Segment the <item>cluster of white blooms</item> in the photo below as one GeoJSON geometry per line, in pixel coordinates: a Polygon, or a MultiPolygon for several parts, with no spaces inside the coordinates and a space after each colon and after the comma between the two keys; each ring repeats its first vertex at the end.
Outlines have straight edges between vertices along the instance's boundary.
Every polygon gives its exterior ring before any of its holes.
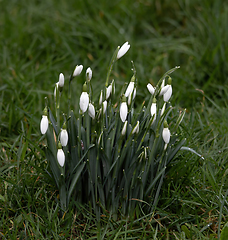
{"type": "MultiPolygon", "coordinates": [[[[161,116],[163,115],[166,107],[166,103],[168,102],[172,95],[172,84],[171,86],[172,81],[171,77],[169,77],[167,83],[167,85],[165,85],[165,79],[163,79],[160,89],[160,91],[159,96],[163,96],[164,103],[162,108],[161,111],[161,116]]],[[[168,125],[166,120],[164,120],[164,124],[163,122],[164,127],[162,135],[163,139],[165,143],[165,149],[166,149],[168,142],[169,144],[170,138],[170,130],[168,129],[168,125]]],[[[156,98],[154,97],[152,102],[150,111],[153,118],[153,122],[156,120],[157,110],[156,98]]],[[[147,83],[147,88],[151,95],[154,95],[156,89],[149,83],[148,85],[147,83]]]]}

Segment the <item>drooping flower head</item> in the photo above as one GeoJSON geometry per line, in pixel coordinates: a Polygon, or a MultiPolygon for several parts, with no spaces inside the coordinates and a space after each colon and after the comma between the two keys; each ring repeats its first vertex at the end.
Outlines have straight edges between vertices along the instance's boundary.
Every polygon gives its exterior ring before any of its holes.
{"type": "Polygon", "coordinates": [[[153,117],[153,123],[155,121],[156,117],[157,106],[156,105],[156,98],[153,98],[153,99],[150,111],[151,111],[151,117],[153,117]]]}
{"type": "Polygon", "coordinates": [[[87,67],[86,74],[86,79],[90,81],[92,77],[92,71],[90,67],[88,69],[87,67]]]}
{"type": "Polygon", "coordinates": [[[148,91],[153,95],[155,91],[155,88],[149,83],[148,82],[147,87],[148,91]]]}
{"type": "Polygon", "coordinates": [[[129,122],[125,121],[122,129],[121,134],[124,135],[126,134],[127,127],[127,123],[129,122]]]}
{"type": "Polygon", "coordinates": [[[58,86],[61,88],[59,89],[63,88],[64,84],[64,77],[63,73],[60,73],[59,78],[59,82],[58,86]]]}
{"type": "Polygon", "coordinates": [[[81,74],[81,73],[83,69],[83,65],[78,65],[80,66],[77,65],[74,70],[73,75],[73,77],[75,77],[81,74]]]}
{"type": "Polygon", "coordinates": [[[46,106],[45,109],[43,111],[42,120],[41,118],[40,126],[40,130],[42,134],[45,134],[47,132],[48,128],[48,110],[46,106]]]}
{"type": "Polygon", "coordinates": [[[167,82],[168,89],[167,90],[163,95],[163,100],[166,102],[168,102],[172,95],[172,84],[171,86],[172,80],[170,76],[168,79],[168,84],[167,82]]]}
{"type": "Polygon", "coordinates": [[[89,103],[88,113],[91,118],[94,119],[95,117],[95,109],[93,104],[91,103],[89,103]]]}
{"type": "Polygon", "coordinates": [[[121,47],[118,52],[117,57],[117,59],[121,58],[124,54],[125,55],[128,50],[129,50],[130,46],[128,42],[125,42],[121,47]]]}
{"type": "Polygon", "coordinates": [[[64,122],[63,127],[61,130],[60,135],[60,139],[61,145],[65,147],[66,145],[67,147],[68,139],[68,133],[66,129],[66,125],[64,122]]]}
{"type": "Polygon", "coordinates": [[[87,92],[87,87],[86,82],[83,86],[83,91],[80,97],[80,99],[79,106],[80,104],[80,109],[82,112],[82,113],[86,112],[87,109],[89,104],[89,96],[87,92]]]}
{"type": "Polygon", "coordinates": [[[133,92],[135,83],[135,76],[133,75],[129,84],[125,92],[125,97],[128,97],[131,92],[133,92]]]}
{"type": "Polygon", "coordinates": [[[132,134],[136,133],[136,135],[139,131],[139,122],[138,120],[135,126],[132,131],[132,134]]]}
{"type": "Polygon", "coordinates": [[[58,144],[57,159],[60,166],[63,167],[65,163],[65,155],[63,149],[62,151],[62,146],[60,142],[58,144]]]}
{"type": "Polygon", "coordinates": [[[120,107],[120,117],[123,123],[124,122],[125,122],[127,117],[128,111],[127,103],[126,102],[126,98],[124,94],[122,97],[122,101],[120,107]]]}
{"type": "Polygon", "coordinates": [[[168,129],[168,125],[166,120],[164,120],[164,126],[162,134],[163,139],[166,144],[168,144],[170,140],[170,130],[168,129]]]}

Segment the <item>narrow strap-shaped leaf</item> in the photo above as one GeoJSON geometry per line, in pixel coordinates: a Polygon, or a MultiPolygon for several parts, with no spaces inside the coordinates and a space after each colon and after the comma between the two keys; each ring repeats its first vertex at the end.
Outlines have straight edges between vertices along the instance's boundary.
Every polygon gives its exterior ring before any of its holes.
{"type": "Polygon", "coordinates": [[[75,169],[75,173],[73,177],[69,188],[68,195],[68,203],[69,203],[71,195],[73,191],[80,176],[83,169],[84,169],[85,163],[84,161],[81,165],[80,165],[75,169]]]}

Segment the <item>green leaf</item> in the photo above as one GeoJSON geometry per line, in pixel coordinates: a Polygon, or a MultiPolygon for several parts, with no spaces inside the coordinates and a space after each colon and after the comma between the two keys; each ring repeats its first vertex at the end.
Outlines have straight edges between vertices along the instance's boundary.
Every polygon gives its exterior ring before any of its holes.
{"type": "Polygon", "coordinates": [[[228,221],[224,226],[221,232],[220,240],[227,240],[228,236],[228,221]]]}

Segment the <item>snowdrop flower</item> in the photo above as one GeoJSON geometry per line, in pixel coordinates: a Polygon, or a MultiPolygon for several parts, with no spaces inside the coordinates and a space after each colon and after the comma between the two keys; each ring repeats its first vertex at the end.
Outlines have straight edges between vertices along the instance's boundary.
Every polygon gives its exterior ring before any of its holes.
{"type": "Polygon", "coordinates": [[[86,74],[86,78],[88,78],[88,80],[91,80],[92,76],[92,71],[90,67],[88,69],[87,67],[86,74]]]}
{"type": "Polygon", "coordinates": [[[58,86],[61,88],[63,88],[64,84],[64,77],[63,73],[60,73],[59,78],[59,82],[58,86]]]}
{"type": "Polygon", "coordinates": [[[60,141],[58,145],[57,158],[58,162],[61,167],[63,167],[65,163],[65,155],[62,149],[62,147],[60,141]]]}
{"type": "Polygon", "coordinates": [[[106,89],[106,99],[107,101],[110,96],[112,91],[112,84],[110,84],[106,89]]]}
{"type": "Polygon", "coordinates": [[[112,85],[112,93],[114,96],[115,92],[115,82],[113,78],[111,85],[112,85]]]}
{"type": "Polygon", "coordinates": [[[129,122],[125,121],[124,124],[123,128],[121,132],[122,135],[125,135],[126,133],[127,127],[127,123],[129,122]]]}
{"type": "Polygon", "coordinates": [[[136,133],[136,135],[139,131],[139,121],[137,121],[136,125],[133,130],[132,133],[132,134],[136,133]]]}
{"type": "Polygon", "coordinates": [[[59,83],[58,81],[55,85],[54,93],[54,97],[56,100],[56,94],[58,90],[59,83]]]}
{"type": "Polygon", "coordinates": [[[156,103],[156,98],[153,98],[153,99],[150,111],[151,111],[151,116],[153,117],[154,115],[153,123],[155,121],[156,117],[156,112],[157,108],[156,103]]]}
{"type": "Polygon", "coordinates": [[[99,101],[99,105],[103,104],[102,103],[103,97],[103,91],[102,89],[100,94],[99,101]]]}
{"type": "Polygon", "coordinates": [[[155,91],[155,88],[149,83],[148,82],[147,87],[148,91],[153,95],[155,91]]]}
{"type": "Polygon", "coordinates": [[[122,98],[122,102],[120,106],[120,117],[123,123],[124,121],[125,123],[125,121],[127,117],[128,109],[126,101],[126,97],[124,95],[122,98]]]}
{"type": "Polygon", "coordinates": [[[168,125],[166,119],[164,122],[164,126],[162,134],[163,139],[166,144],[168,144],[170,140],[170,130],[168,129],[168,125]]]}
{"type": "Polygon", "coordinates": [[[167,102],[168,102],[170,98],[172,95],[172,86],[170,85],[166,85],[169,86],[168,90],[164,93],[163,98],[164,101],[167,102]]]}
{"type": "Polygon", "coordinates": [[[68,141],[68,132],[67,132],[65,124],[64,124],[62,129],[60,133],[60,139],[61,145],[65,147],[67,145],[68,141]]]}
{"type": "Polygon", "coordinates": [[[166,101],[163,105],[162,109],[161,110],[161,117],[163,115],[166,107],[166,101]]]}
{"type": "Polygon", "coordinates": [[[78,65],[80,66],[77,65],[74,70],[73,75],[73,77],[75,77],[81,74],[81,73],[83,69],[83,65],[78,65]]]}
{"type": "Polygon", "coordinates": [[[168,90],[170,85],[165,85],[167,86],[162,87],[159,95],[160,96],[164,95],[168,90]]]}
{"type": "Polygon", "coordinates": [[[103,103],[103,114],[105,114],[107,107],[107,103],[106,99],[103,103]]]}
{"type": "Polygon", "coordinates": [[[129,84],[127,88],[125,93],[125,97],[128,97],[131,92],[133,92],[134,88],[135,80],[135,76],[133,76],[130,83],[129,84]]]}
{"type": "Polygon", "coordinates": [[[117,57],[117,59],[121,58],[124,54],[125,55],[128,50],[129,50],[130,46],[128,42],[125,42],[121,47],[118,52],[117,57]]]}
{"type": "Polygon", "coordinates": [[[43,112],[42,118],[40,124],[40,130],[42,134],[45,134],[46,133],[48,129],[48,123],[49,125],[48,120],[47,114],[48,116],[47,108],[46,106],[43,112]]]}
{"type": "Polygon", "coordinates": [[[93,104],[89,103],[88,113],[91,118],[94,119],[95,117],[95,109],[93,104]]]}
{"type": "Polygon", "coordinates": [[[83,91],[80,97],[80,103],[79,101],[80,108],[82,112],[82,113],[86,112],[87,109],[89,104],[89,96],[87,92],[87,87],[85,83],[83,86],[83,91]]]}

